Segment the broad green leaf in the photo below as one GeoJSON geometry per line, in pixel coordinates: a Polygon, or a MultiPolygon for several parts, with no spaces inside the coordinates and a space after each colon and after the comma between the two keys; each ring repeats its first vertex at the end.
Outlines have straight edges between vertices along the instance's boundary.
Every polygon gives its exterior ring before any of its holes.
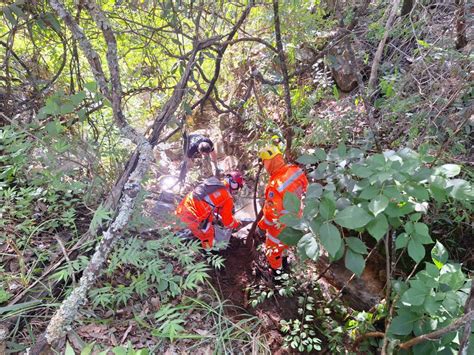
{"type": "Polygon", "coordinates": [[[290,227],[285,227],[282,231],[278,236],[278,240],[279,239],[285,244],[291,246],[297,245],[298,242],[303,235],[304,234],[302,231],[294,229],[290,227]]]}
{"type": "Polygon", "coordinates": [[[61,32],[61,28],[60,24],[54,14],[48,12],[44,14],[44,18],[45,22],[51,26],[55,31],[59,33],[61,32]]]}
{"type": "Polygon", "coordinates": [[[78,106],[86,97],[86,95],[84,91],[81,91],[73,95],[69,98],[74,106],[78,106]]]}
{"type": "Polygon", "coordinates": [[[322,246],[326,249],[330,256],[335,257],[337,252],[340,248],[342,242],[339,230],[331,223],[328,222],[321,225],[319,229],[319,235],[322,246]]]}
{"type": "Polygon", "coordinates": [[[474,201],[474,189],[472,185],[468,181],[461,179],[452,179],[447,182],[447,187],[449,191],[449,195],[454,198],[458,200],[465,201],[474,201]]]}
{"type": "Polygon", "coordinates": [[[370,235],[376,239],[378,241],[384,237],[384,236],[387,232],[389,228],[389,226],[386,218],[384,214],[379,214],[378,216],[367,225],[367,229],[370,235]]]}
{"type": "Polygon", "coordinates": [[[84,86],[88,91],[93,92],[91,93],[97,92],[97,83],[94,81],[90,81],[92,82],[88,82],[84,84],[84,86]]]}
{"type": "Polygon", "coordinates": [[[360,239],[353,237],[344,238],[347,245],[350,249],[356,253],[363,254],[367,254],[367,248],[363,241],[360,240],[360,239]]]}
{"type": "Polygon", "coordinates": [[[427,293],[427,290],[423,289],[413,288],[411,288],[406,291],[403,294],[400,300],[404,306],[418,306],[423,304],[425,300],[425,297],[429,294],[429,290],[427,293]]]}
{"type": "Polygon", "coordinates": [[[408,253],[411,258],[416,262],[418,263],[419,262],[424,258],[425,254],[425,249],[423,245],[421,243],[414,239],[410,239],[408,243],[408,253]]]}
{"type": "Polygon", "coordinates": [[[321,148],[316,148],[313,154],[315,156],[320,160],[318,161],[323,161],[327,159],[327,155],[323,149],[321,148]]]}
{"type": "Polygon", "coordinates": [[[414,323],[417,319],[417,314],[413,313],[405,311],[406,312],[400,312],[400,314],[394,317],[391,323],[389,328],[389,332],[396,335],[408,335],[413,331],[413,327],[414,323]]]}
{"type": "Polygon", "coordinates": [[[461,167],[459,165],[455,164],[446,164],[435,169],[435,175],[442,175],[450,178],[453,177],[457,176],[461,171],[461,167]]]}
{"type": "Polygon", "coordinates": [[[6,6],[2,8],[2,9],[4,16],[5,16],[12,26],[16,26],[17,22],[17,19],[13,16],[12,12],[9,7],[6,6]]]}
{"type": "Polygon", "coordinates": [[[346,145],[342,142],[338,144],[337,151],[337,152],[340,158],[344,158],[346,156],[347,150],[346,145]]]}
{"type": "Polygon", "coordinates": [[[415,197],[417,200],[421,201],[425,201],[429,200],[429,194],[427,189],[420,185],[406,185],[405,188],[406,192],[411,196],[415,197]]]}
{"type": "Polygon", "coordinates": [[[319,211],[319,201],[315,199],[305,199],[304,201],[304,205],[303,214],[307,219],[311,219],[317,215],[319,211]]]}
{"type": "Polygon", "coordinates": [[[410,239],[409,235],[406,233],[400,233],[402,234],[398,235],[395,241],[396,250],[404,248],[408,245],[408,242],[410,239]]]}
{"type": "Polygon", "coordinates": [[[64,355],[75,355],[75,352],[71,345],[70,346],[69,342],[66,342],[66,346],[64,355]]]}
{"type": "Polygon", "coordinates": [[[323,219],[327,220],[332,219],[336,210],[336,205],[334,200],[326,196],[321,199],[321,202],[319,208],[320,214],[323,219]]]}
{"type": "Polygon", "coordinates": [[[446,249],[442,243],[438,241],[437,241],[435,246],[432,248],[431,252],[431,256],[434,263],[438,269],[441,269],[448,259],[448,253],[446,249]]]}
{"type": "Polygon", "coordinates": [[[414,230],[417,236],[420,236],[416,239],[423,244],[428,244],[433,243],[433,242],[430,236],[428,227],[427,225],[423,223],[417,222],[418,223],[414,223],[414,230]]]}
{"type": "Polygon", "coordinates": [[[410,213],[413,212],[414,208],[412,204],[408,203],[403,203],[395,204],[397,203],[390,202],[384,212],[390,217],[401,217],[410,213]]]}
{"type": "Polygon", "coordinates": [[[283,199],[283,203],[284,209],[288,211],[297,214],[300,210],[301,206],[301,202],[299,198],[294,193],[287,191],[289,192],[286,192],[283,199]]]}
{"type": "Polygon", "coordinates": [[[452,264],[448,263],[441,268],[440,273],[439,282],[448,285],[451,289],[456,291],[463,287],[464,284],[467,280],[467,278],[462,271],[460,264],[452,264]]]}
{"type": "Polygon", "coordinates": [[[87,344],[81,351],[80,355],[90,355],[92,352],[95,345],[95,340],[94,342],[87,344]]]}
{"type": "Polygon", "coordinates": [[[308,199],[319,198],[321,197],[323,190],[323,186],[317,183],[313,183],[309,185],[305,196],[305,201],[308,199]]]}
{"type": "Polygon", "coordinates": [[[365,188],[362,191],[359,196],[359,198],[367,200],[370,200],[374,198],[379,193],[380,189],[377,187],[373,185],[370,185],[365,188]]]}
{"type": "Polygon", "coordinates": [[[67,103],[64,104],[60,106],[59,111],[60,114],[67,114],[72,112],[76,109],[75,108],[72,103],[67,102],[67,103]]]}
{"type": "Polygon", "coordinates": [[[320,161],[319,160],[316,156],[308,154],[304,154],[298,158],[297,161],[299,163],[305,165],[315,164],[320,161]]]}
{"type": "Polygon", "coordinates": [[[337,214],[335,218],[335,222],[343,227],[350,229],[355,229],[360,228],[364,226],[370,222],[373,218],[363,209],[357,206],[350,206],[339,212],[337,214]]]}
{"type": "Polygon", "coordinates": [[[423,306],[427,313],[432,314],[436,314],[438,311],[441,305],[441,302],[437,301],[436,298],[430,295],[427,295],[424,302],[423,306]]]}
{"type": "Polygon", "coordinates": [[[377,217],[380,213],[384,211],[388,205],[389,201],[387,197],[383,195],[379,195],[369,203],[369,210],[377,217]]]}
{"type": "Polygon", "coordinates": [[[289,213],[284,215],[279,218],[279,221],[287,226],[293,227],[299,224],[301,220],[301,219],[296,216],[295,214],[289,213]]]}
{"type": "Polygon", "coordinates": [[[300,252],[300,254],[314,261],[316,261],[319,256],[320,249],[318,244],[312,233],[307,233],[300,239],[297,245],[298,249],[300,252]]]}
{"type": "Polygon", "coordinates": [[[351,168],[351,172],[352,170],[353,174],[361,178],[366,178],[372,175],[373,173],[373,171],[366,166],[364,166],[359,164],[354,164],[351,168]]]}
{"type": "Polygon", "coordinates": [[[346,250],[345,261],[345,265],[347,269],[348,269],[360,277],[365,267],[365,262],[364,258],[361,254],[353,252],[350,248],[346,250]]]}

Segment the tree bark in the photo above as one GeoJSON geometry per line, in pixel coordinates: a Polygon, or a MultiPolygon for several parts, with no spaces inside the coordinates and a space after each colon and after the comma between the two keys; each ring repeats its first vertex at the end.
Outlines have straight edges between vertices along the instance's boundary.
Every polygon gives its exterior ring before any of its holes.
{"type": "Polygon", "coordinates": [[[274,22],[275,32],[276,46],[278,53],[279,64],[283,77],[284,97],[286,113],[285,121],[285,126],[284,130],[286,142],[286,155],[289,160],[292,160],[291,147],[292,149],[293,131],[292,126],[293,122],[293,118],[291,100],[291,95],[289,81],[289,76],[283,47],[282,43],[281,32],[280,20],[279,13],[279,4],[278,0],[273,0],[274,22]]]}
{"type": "Polygon", "coordinates": [[[466,23],[465,14],[465,0],[455,0],[456,8],[457,6],[456,13],[456,49],[461,49],[465,47],[468,43],[466,34],[466,30],[465,21],[466,23]]]}

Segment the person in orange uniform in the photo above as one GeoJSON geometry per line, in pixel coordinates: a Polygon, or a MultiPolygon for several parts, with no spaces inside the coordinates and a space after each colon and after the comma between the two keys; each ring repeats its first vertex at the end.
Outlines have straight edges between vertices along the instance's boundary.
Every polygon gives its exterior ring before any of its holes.
{"type": "Polygon", "coordinates": [[[292,192],[300,198],[300,200],[308,185],[308,181],[302,169],[295,165],[286,164],[281,152],[277,146],[268,146],[261,150],[259,156],[263,163],[265,169],[270,176],[270,178],[265,190],[265,200],[263,208],[263,218],[258,222],[258,227],[266,232],[265,250],[268,263],[273,270],[281,269],[282,265],[282,253],[289,247],[278,239],[278,236],[285,227],[285,225],[279,222],[279,218],[286,213],[283,206],[283,199],[286,192],[292,192]]]}
{"type": "Polygon", "coordinates": [[[239,189],[243,187],[244,181],[241,172],[234,171],[224,176],[223,182],[214,177],[206,179],[191,192],[187,194],[177,207],[175,213],[180,220],[187,225],[195,237],[201,240],[202,245],[204,249],[212,248],[214,241],[214,228],[213,223],[215,215],[219,215],[224,227],[231,229],[237,228],[239,222],[233,217],[233,206],[234,206],[232,194],[236,193],[239,189]]]}

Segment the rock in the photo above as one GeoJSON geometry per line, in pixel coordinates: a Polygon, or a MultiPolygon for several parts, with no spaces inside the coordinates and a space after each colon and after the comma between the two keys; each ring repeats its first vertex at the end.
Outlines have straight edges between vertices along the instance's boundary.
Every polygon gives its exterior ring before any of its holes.
{"type": "Polygon", "coordinates": [[[341,46],[337,46],[330,51],[328,55],[329,65],[331,70],[332,76],[336,83],[339,89],[344,92],[349,92],[357,87],[357,79],[355,73],[357,69],[359,71],[357,63],[351,63],[349,54],[347,50],[341,46]],[[352,67],[355,65],[355,68],[352,67]]]}

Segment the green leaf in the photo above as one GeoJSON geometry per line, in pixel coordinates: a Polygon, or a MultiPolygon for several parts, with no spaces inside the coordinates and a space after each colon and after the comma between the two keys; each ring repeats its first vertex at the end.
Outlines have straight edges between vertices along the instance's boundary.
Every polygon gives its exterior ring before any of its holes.
{"type": "Polygon", "coordinates": [[[357,206],[350,206],[339,212],[337,214],[335,218],[336,223],[346,228],[351,229],[355,229],[360,228],[364,226],[370,222],[373,218],[363,209],[357,206]]]}
{"type": "Polygon", "coordinates": [[[373,171],[367,167],[359,164],[355,164],[351,167],[351,172],[352,170],[353,174],[361,178],[366,178],[372,175],[373,173],[373,171]]]}
{"type": "Polygon", "coordinates": [[[49,135],[54,136],[56,136],[60,134],[63,130],[63,128],[61,124],[57,121],[52,121],[47,124],[46,124],[45,128],[49,135]]]}
{"type": "Polygon", "coordinates": [[[429,234],[429,230],[427,225],[423,223],[414,223],[415,239],[416,239],[423,244],[429,244],[433,243],[433,242],[429,234]]]}
{"type": "Polygon", "coordinates": [[[303,235],[303,232],[299,230],[294,229],[290,227],[285,227],[282,231],[278,236],[278,239],[285,244],[289,246],[293,246],[296,245],[303,235]]]}
{"type": "Polygon", "coordinates": [[[319,211],[319,203],[320,202],[315,199],[305,199],[304,204],[303,214],[307,219],[311,219],[316,216],[319,211]]]}
{"type": "Polygon", "coordinates": [[[467,181],[462,179],[454,179],[447,182],[447,188],[450,190],[449,195],[454,198],[458,200],[465,201],[470,201],[474,200],[474,189],[471,184],[467,181]]]}
{"type": "Polygon", "coordinates": [[[463,287],[464,284],[467,280],[467,278],[462,271],[460,264],[446,264],[441,268],[440,273],[439,282],[448,285],[452,290],[456,291],[463,287]]]}
{"type": "Polygon", "coordinates": [[[308,154],[304,154],[298,158],[297,161],[299,163],[305,165],[315,164],[320,161],[319,160],[316,156],[308,154]]]}
{"type": "Polygon", "coordinates": [[[404,306],[418,306],[423,304],[425,300],[425,298],[428,294],[430,292],[425,289],[413,288],[411,288],[406,291],[403,294],[400,300],[404,306]]]}
{"type": "Polygon", "coordinates": [[[434,263],[438,269],[441,269],[448,259],[448,253],[446,249],[442,243],[438,241],[437,241],[435,246],[432,248],[431,252],[431,256],[434,263]]]}
{"type": "Polygon", "coordinates": [[[84,84],[84,86],[88,91],[93,93],[97,92],[97,83],[94,81],[90,81],[92,82],[88,82],[84,84]]]}
{"type": "Polygon", "coordinates": [[[66,347],[64,355],[75,355],[75,352],[71,345],[70,346],[69,342],[66,342],[66,347]]]}
{"type": "Polygon", "coordinates": [[[395,242],[396,250],[404,248],[408,245],[408,242],[410,239],[409,235],[406,233],[402,233],[396,238],[395,242]]]}
{"type": "Polygon", "coordinates": [[[323,224],[319,229],[319,235],[322,246],[326,249],[330,256],[335,257],[337,252],[341,248],[342,240],[338,228],[331,223],[328,222],[323,224]]]}
{"type": "Polygon", "coordinates": [[[91,343],[86,345],[81,351],[80,355],[88,355],[92,354],[93,349],[95,345],[95,341],[91,343]]]}
{"type": "Polygon", "coordinates": [[[369,203],[369,210],[377,217],[380,213],[384,211],[388,205],[389,201],[387,197],[383,195],[379,195],[369,203]]]}
{"type": "Polygon", "coordinates": [[[316,148],[313,154],[315,156],[320,160],[318,161],[323,161],[327,159],[327,155],[323,149],[321,148],[316,148]]]}
{"type": "Polygon", "coordinates": [[[300,239],[297,245],[298,249],[299,250],[301,255],[314,261],[318,260],[320,248],[319,245],[314,237],[312,233],[307,233],[300,239]]]}
{"type": "Polygon", "coordinates": [[[16,26],[17,22],[17,19],[13,16],[12,12],[9,7],[4,7],[2,10],[4,15],[10,23],[12,26],[16,26]]]}
{"type": "Polygon", "coordinates": [[[183,102],[183,104],[182,105],[185,112],[190,115],[192,114],[192,110],[190,106],[187,102],[183,102]]]}
{"type": "Polygon", "coordinates": [[[294,214],[289,213],[284,215],[279,218],[279,221],[287,226],[293,227],[299,224],[301,220],[300,218],[299,218],[294,214]]]}
{"type": "Polygon", "coordinates": [[[365,267],[365,262],[364,258],[361,254],[353,252],[350,248],[346,250],[345,261],[345,265],[347,269],[348,269],[360,277],[365,267]]]}
{"type": "Polygon", "coordinates": [[[313,183],[308,186],[306,194],[305,201],[308,199],[319,198],[321,197],[323,190],[323,186],[317,183],[313,183]]]}
{"type": "Polygon", "coordinates": [[[418,241],[414,239],[410,239],[408,243],[408,253],[411,258],[416,262],[418,263],[424,258],[425,254],[425,249],[423,245],[418,241]]]}
{"type": "Polygon", "coordinates": [[[288,211],[297,214],[300,210],[301,206],[301,202],[299,198],[294,193],[287,191],[289,192],[286,192],[283,199],[283,203],[284,209],[288,211]]]}
{"type": "Polygon", "coordinates": [[[455,164],[446,164],[435,169],[435,175],[442,175],[450,178],[456,176],[461,172],[461,168],[459,165],[455,164]]]}
{"type": "Polygon", "coordinates": [[[378,241],[384,237],[384,236],[387,232],[389,228],[389,226],[386,218],[384,214],[379,214],[378,216],[367,225],[367,229],[370,235],[376,239],[378,241]]]}
{"type": "Polygon", "coordinates": [[[73,95],[69,98],[74,106],[78,106],[86,97],[86,95],[84,91],[81,91],[73,95]]]}
{"type": "Polygon", "coordinates": [[[367,248],[363,241],[360,240],[360,239],[353,237],[344,238],[347,245],[350,249],[356,253],[363,254],[367,254],[367,248]]]}
{"type": "Polygon", "coordinates": [[[57,19],[54,15],[54,14],[48,12],[44,14],[44,18],[45,22],[49,25],[57,32],[61,32],[61,27],[57,19]]]}
{"type": "Polygon", "coordinates": [[[326,220],[332,219],[336,210],[336,205],[334,200],[326,196],[321,199],[320,207],[319,208],[321,217],[326,220]]]}
{"type": "Polygon", "coordinates": [[[406,312],[400,312],[400,314],[394,317],[391,323],[389,328],[389,332],[396,335],[409,335],[413,331],[413,327],[414,323],[417,319],[417,314],[406,312]]]}
{"type": "Polygon", "coordinates": [[[373,185],[370,185],[365,188],[362,191],[359,196],[359,198],[367,200],[370,200],[374,198],[379,193],[380,189],[377,187],[373,185]]]}
{"type": "Polygon", "coordinates": [[[16,14],[18,18],[26,18],[25,14],[24,13],[20,7],[19,7],[15,4],[11,4],[10,7],[12,11],[16,14]]]}

